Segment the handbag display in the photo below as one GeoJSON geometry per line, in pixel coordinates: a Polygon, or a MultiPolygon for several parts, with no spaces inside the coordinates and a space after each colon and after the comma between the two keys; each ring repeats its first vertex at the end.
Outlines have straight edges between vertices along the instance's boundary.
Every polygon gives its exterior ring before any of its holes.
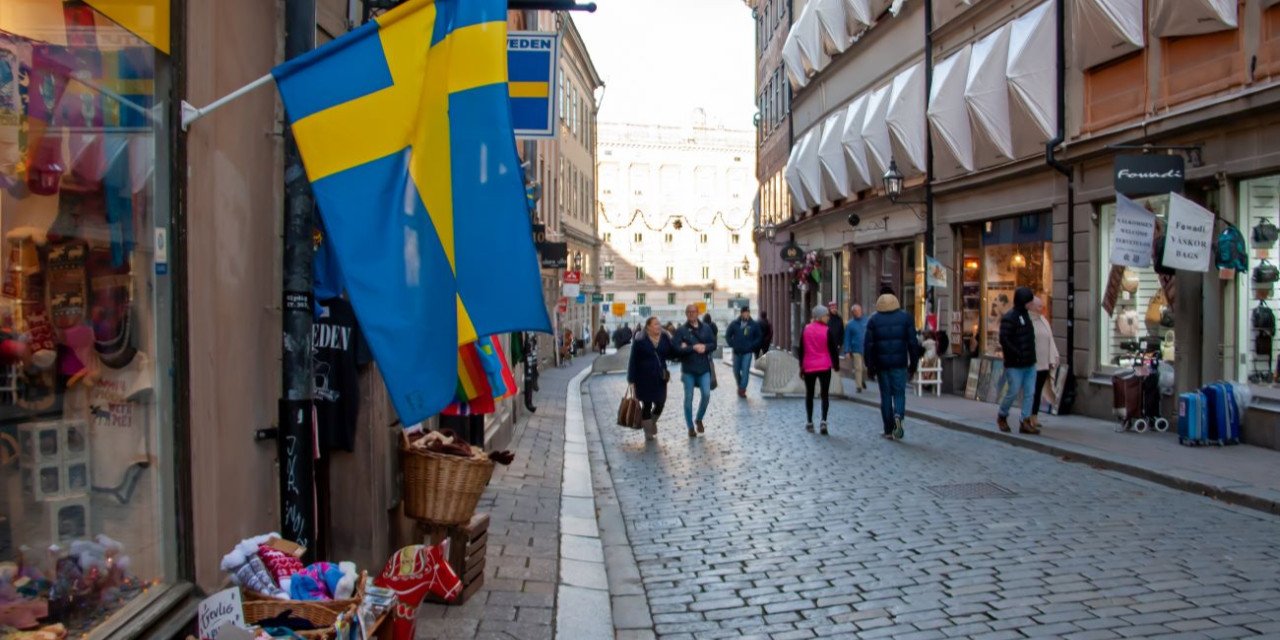
{"type": "Polygon", "coordinates": [[[641,418],[642,414],[640,402],[634,396],[629,386],[620,402],[616,421],[618,426],[633,429],[637,429],[641,427],[641,418]]]}
{"type": "Polygon", "coordinates": [[[1276,244],[1277,238],[1280,238],[1280,229],[1268,219],[1264,218],[1252,229],[1252,237],[1254,248],[1271,248],[1276,244]]]}
{"type": "Polygon", "coordinates": [[[1158,292],[1150,300],[1145,313],[1145,322],[1151,325],[1159,325],[1162,321],[1163,311],[1167,309],[1167,303],[1162,292],[1158,292]]]}
{"type": "Polygon", "coordinates": [[[1138,273],[1133,269],[1129,268],[1125,268],[1122,276],[1121,285],[1122,290],[1132,294],[1136,294],[1140,284],[1140,278],[1138,273]]]}
{"type": "Polygon", "coordinates": [[[1132,310],[1127,310],[1116,316],[1115,327],[1117,334],[1122,337],[1129,338],[1137,337],[1139,325],[1138,315],[1136,311],[1132,310]]]}
{"type": "Polygon", "coordinates": [[[1269,335],[1274,335],[1276,331],[1276,320],[1274,312],[1263,303],[1253,310],[1251,316],[1251,325],[1253,329],[1261,333],[1265,333],[1269,335]]]}
{"type": "Polygon", "coordinates": [[[1280,268],[1278,268],[1264,259],[1258,266],[1254,267],[1252,276],[1253,282],[1261,284],[1271,284],[1280,281],[1280,268]]]}
{"type": "Polygon", "coordinates": [[[1172,329],[1166,333],[1160,346],[1161,360],[1172,363],[1175,359],[1175,334],[1172,329]]]}

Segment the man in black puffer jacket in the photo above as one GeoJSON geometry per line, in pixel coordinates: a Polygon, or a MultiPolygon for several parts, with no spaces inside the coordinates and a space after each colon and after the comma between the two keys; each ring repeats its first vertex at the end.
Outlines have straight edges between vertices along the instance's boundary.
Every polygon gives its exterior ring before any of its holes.
{"type": "Polygon", "coordinates": [[[897,297],[890,292],[878,296],[875,313],[868,322],[864,339],[864,352],[868,375],[876,379],[880,388],[883,437],[888,439],[904,437],[903,421],[905,416],[906,386],[909,370],[914,368],[921,352],[914,320],[910,314],[903,310],[897,297]]]}
{"type": "Polygon", "coordinates": [[[1038,401],[1034,396],[1036,369],[1036,346],[1034,326],[1026,306],[1034,299],[1034,293],[1030,288],[1020,287],[1015,292],[1012,309],[1003,316],[1000,323],[999,339],[1004,361],[1004,375],[1008,382],[1008,387],[1000,403],[997,423],[1000,430],[1006,432],[1010,431],[1008,417],[1015,397],[1022,395],[1020,433],[1035,434],[1039,432],[1030,418],[1034,401],[1038,401]]]}

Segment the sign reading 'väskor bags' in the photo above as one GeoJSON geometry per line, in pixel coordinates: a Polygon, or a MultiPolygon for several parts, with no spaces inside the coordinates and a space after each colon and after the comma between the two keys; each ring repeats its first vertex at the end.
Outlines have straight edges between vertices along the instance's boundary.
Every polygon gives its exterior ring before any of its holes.
{"type": "Polygon", "coordinates": [[[1130,197],[1183,192],[1185,177],[1185,165],[1183,157],[1178,155],[1149,155],[1117,155],[1114,164],[1115,175],[1114,184],[1116,192],[1130,197]]]}

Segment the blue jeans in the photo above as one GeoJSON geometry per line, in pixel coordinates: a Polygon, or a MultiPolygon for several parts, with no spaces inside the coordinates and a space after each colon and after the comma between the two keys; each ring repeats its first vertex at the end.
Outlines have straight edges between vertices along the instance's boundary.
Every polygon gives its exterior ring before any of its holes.
{"type": "Polygon", "coordinates": [[[1007,417],[1016,396],[1021,395],[1021,412],[1024,419],[1032,414],[1036,374],[1035,366],[1019,368],[1005,368],[1005,375],[1008,385],[1007,391],[1001,401],[998,416],[1007,417]]]}
{"type": "Polygon", "coordinates": [[[693,402],[693,391],[696,386],[701,392],[700,401],[696,419],[700,421],[704,418],[709,404],[711,391],[710,387],[711,377],[710,371],[699,375],[689,374],[682,374],[682,379],[684,390],[684,412],[688,429],[694,429],[694,419],[692,406],[693,402]]]}
{"type": "Polygon", "coordinates": [[[749,352],[740,354],[736,352],[733,356],[733,368],[735,379],[740,390],[746,390],[750,376],[751,363],[753,354],[749,352]]]}
{"type": "Polygon", "coordinates": [[[880,392],[882,421],[885,434],[891,434],[895,426],[895,417],[905,417],[906,385],[908,373],[907,368],[898,368],[878,372],[877,380],[880,392]]]}

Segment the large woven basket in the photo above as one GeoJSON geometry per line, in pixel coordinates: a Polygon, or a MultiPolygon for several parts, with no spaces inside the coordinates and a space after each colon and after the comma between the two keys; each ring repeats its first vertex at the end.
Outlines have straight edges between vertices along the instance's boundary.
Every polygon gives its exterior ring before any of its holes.
{"type": "Polygon", "coordinates": [[[302,601],[261,600],[243,602],[245,622],[255,626],[259,621],[275,617],[288,610],[292,616],[306,619],[316,626],[316,630],[295,632],[298,636],[310,640],[328,640],[334,637],[333,627],[340,613],[346,610],[337,611],[325,605],[332,604],[318,601],[302,601]]]}
{"type": "Polygon", "coordinates": [[[467,458],[406,447],[402,449],[404,514],[413,519],[439,524],[456,525],[469,522],[492,475],[495,463],[486,458],[467,458]]]}
{"type": "MultiPolygon", "coordinates": [[[[242,602],[266,603],[284,605],[277,608],[277,613],[289,608],[294,603],[319,606],[331,610],[336,615],[346,611],[353,605],[357,606],[363,601],[367,572],[362,571],[357,579],[355,590],[352,598],[340,600],[315,600],[301,601],[276,599],[264,594],[245,588],[241,586],[242,602]]],[[[272,614],[264,617],[271,617],[276,614],[272,614]]]]}

